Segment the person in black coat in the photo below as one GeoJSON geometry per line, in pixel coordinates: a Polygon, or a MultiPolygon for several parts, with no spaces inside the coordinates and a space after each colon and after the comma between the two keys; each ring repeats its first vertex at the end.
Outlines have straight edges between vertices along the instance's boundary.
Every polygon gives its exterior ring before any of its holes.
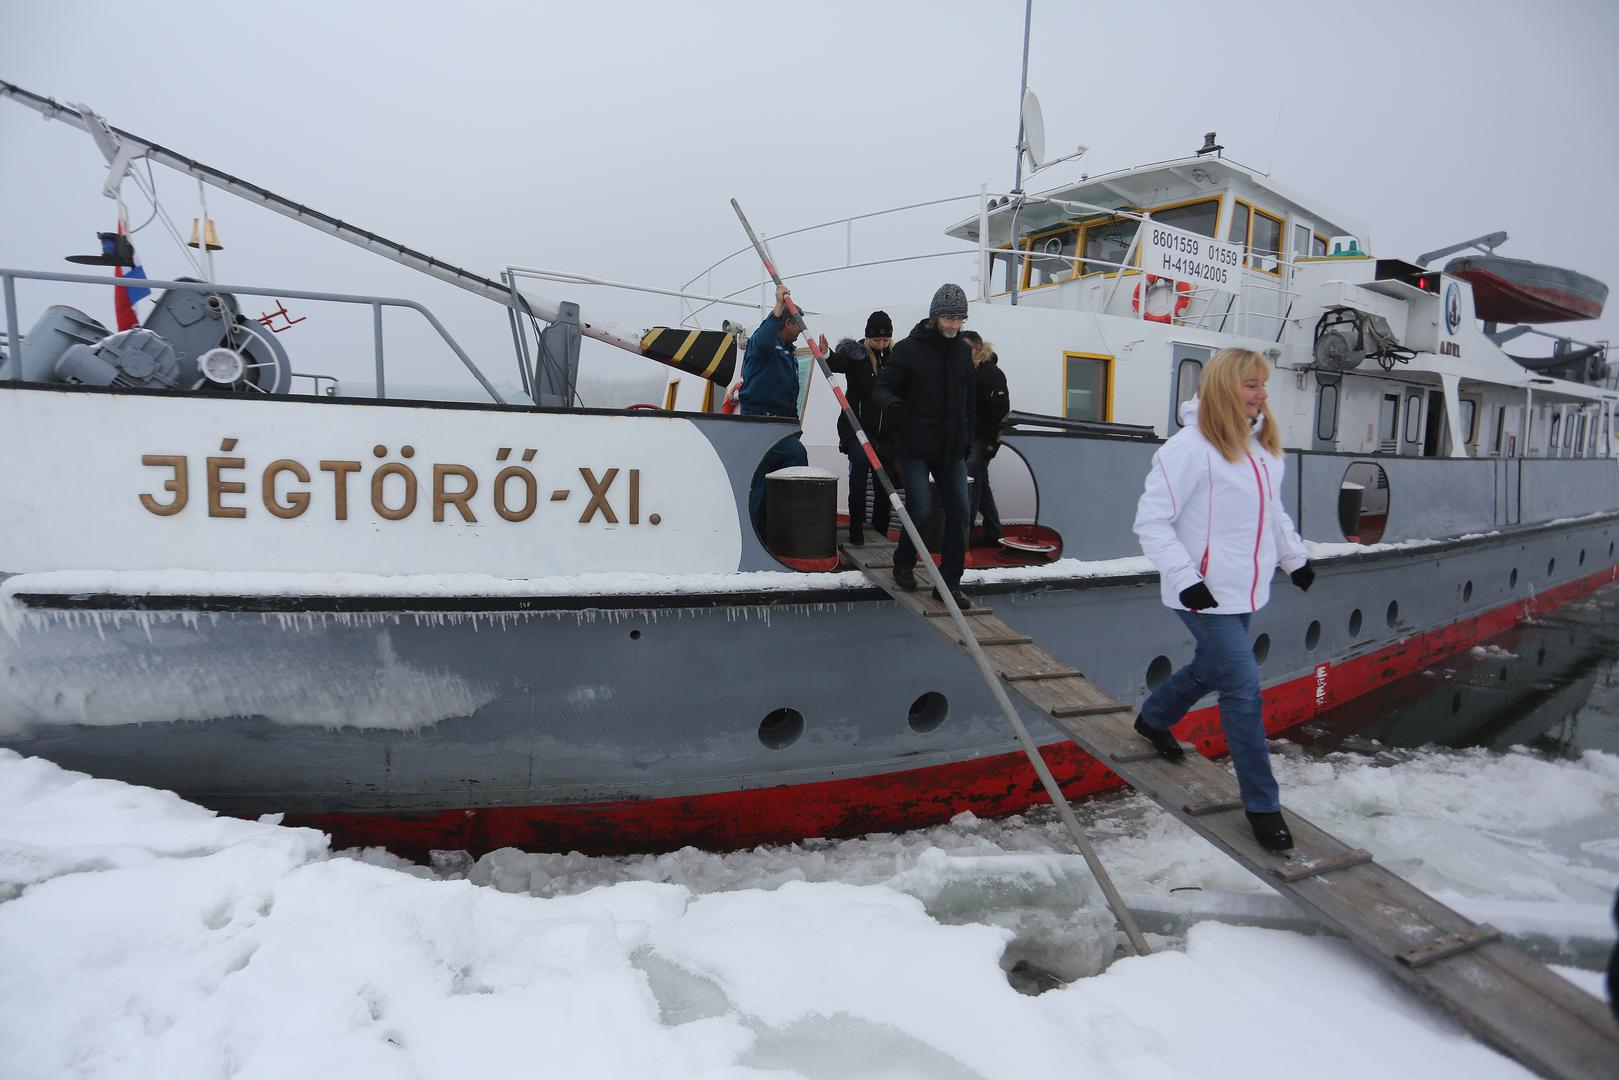
{"type": "Polygon", "coordinates": [[[971,479],[969,530],[982,513],[985,542],[992,545],[1000,543],[1003,532],[998,510],[989,481],[989,463],[999,449],[1001,427],[1010,410],[1007,380],[998,366],[998,358],[990,344],[974,331],[963,331],[962,335],[971,345],[975,370],[975,422],[969,459],[969,475],[971,479]]]}
{"type": "MultiPolygon", "coordinates": [[[[872,403],[871,396],[878,374],[889,356],[893,345],[892,321],[885,312],[875,311],[867,319],[863,341],[843,339],[828,357],[829,370],[845,374],[847,400],[885,470],[897,486],[897,472],[893,463],[893,434],[883,428],[881,411],[872,403]]],[[[839,450],[849,458],[849,542],[863,545],[868,481],[877,489],[870,521],[880,539],[886,537],[890,520],[890,504],[872,477],[872,468],[846,416],[840,414],[838,420],[839,450]]]]}
{"type": "MultiPolygon", "coordinates": [[[[920,530],[933,512],[933,494],[928,483],[929,475],[938,484],[944,515],[940,573],[959,607],[971,603],[960,592],[967,538],[968,508],[966,460],[975,418],[974,376],[970,348],[959,333],[969,311],[965,292],[959,285],[947,283],[936,290],[927,316],[897,345],[877,378],[871,400],[884,413],[884,430],[894,429],[897,464],[906,486],[908,512],[920,530]]],[[[894,580],[903,589],[915,589],[914,565],[917,555],[908,533],[902,533],[894,557],[894,580]]]]}

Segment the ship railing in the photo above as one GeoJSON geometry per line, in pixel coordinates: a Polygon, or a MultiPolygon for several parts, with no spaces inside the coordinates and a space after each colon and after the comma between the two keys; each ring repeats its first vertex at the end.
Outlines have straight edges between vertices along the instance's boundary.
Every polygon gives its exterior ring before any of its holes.
{"type": "MultiPolygon", "coordinates": [[[[991,203],[1002,196],[982,186],[978,193],[932,199],[839,218],[763,236],[764,243],[809,236],[829,230],[842,228],[845,256],[842,263],[802,270],[795,268],[790,276],[794,280],[853,270],[946,258],[976,257],[981,281],[987,281],[985,230],[980,230],[980,243],[973,249],[957,249],[858,261],[854,259],[855,225],[934,207],[965,202],[978,202],[981,220],[987,215],[991,203]]],[[[751,244],[735,250],[698,271],[682,284],[681,290],[690,290],[700,282],[708,297],[698,306],[682,310],[680,325],[691,325],[713,302],[736,303],[738,298],[752,292],[758,299],[749,306],[761,311],[773,305],[769,288],[771,281],[767,275],[761,275],[732,290],[715,295],[715,275],[739,258],[757,258],[751,244]]]]}
{"type": "MultiPolygon", "coordinates": [[[[429,324],[496,404],[509,404],[499,391],[491,384],[464,349],[430,310],[416,301],[401,298],[283,288],[270,289],[210,282],[123,278],[0,268],[0,290],[6,307],[8,350],[17,361],[11,368],[11,381],[20,381],[22,335],[15,287],[18,280],[113,287],[138,287],[209,294],[245,295],[371,307],[376,399],[388,398],[382,320],[383,308],[399,308],[416,312],[429,324]]],[[[332,385],[326,392],[334,393],[338,382],[333,376],[310,374],[303,376],[312,379],[317,393],[328,379],[332,385]]],[[[248,320],[249,333],[258,333],[248,320]]]]}
{"type": "MultiPolygon", "coordinates": [[[[991,293],[992,260],[1011,259],[1015,265],[1031,259],[1068,262],[1076,273],[1080,264],[1105,270],[1114,283],[1100,309],[1111,310],[1122,278],[1141,273],[1136,256],[1141,231],[1138,227],[1122,262],[1102,259],[1079,252],[1066,254],[991,245],[988,215],[1006,200],[1020,199],[1018,209],[1035,204],[1048,205],[1075,216],[1103,214],[1144,224],[1152,220],[1151,214],[1046,196],[991,193],[985,184],[977,194],[952,196],[842,217],[766,236],[766,242],[805,237],[831,230],[842,230],[844,254],[842,262],[792,272],[794,279],[935,259],[974,256],[979,299],[991,303],[1010,293],[991,293]],[[854,257],[856,225],[939,206],[972,201],[979,207],[978,243],[974,249],[928,252],[857,261],[854,257]]],[[[1194,287],[1190,297],[1205,300],[1203,310],[1177,319],[1183,325],[1219,320],[1221,328],[1232,317],[1272,320],[1284,325],[1298,293],[1282,283],[1291,282],[1294,263],[1281,253],[1253,252],[1245,254],[1245,269],[1254,269],[1248,260],[1261,258],[1277,267],[1278,283],[1273,285],[1244,272],[1236,289],[1194,287]],[[1257,310],[1249,295],[1250,290],[1276,294],[1276,311],[1257,310]],[[1223,309],[1214,302],[1222,292],[1232,299],[1223,309]]],[[[753,260],[753,247],[745,246],[723,256],[688,278],[678,290],[637,289],[679,297],[696,305],[682,308],[680,325],[696,325],[695,320],[712,305],[725,304],[762,310],[771,306],[768,276],[760,275],[729,291],[716,291],[715,276],[737,259],[753,260]],[[752,302],[741,299],[751,293],[756,297],[752,302]]],[[[624,285],[567,274],[552,280],[624,285]]],[[[1020,267],[1013,273],[1020,283],[1024,275],[1020,267]]],[[[1016,232],[1015,216],[1009,231],[1016,232]]]]}

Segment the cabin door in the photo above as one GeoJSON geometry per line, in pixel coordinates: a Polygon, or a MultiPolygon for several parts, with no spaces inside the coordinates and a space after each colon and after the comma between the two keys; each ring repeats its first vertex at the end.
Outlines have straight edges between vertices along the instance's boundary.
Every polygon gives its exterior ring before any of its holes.
{"type": "Polygon", "coordinates": [[[1423,452],[1423,433],[1425,414],[1426,391],[1420,387],[1405,387],[1403,419],[1400,431],[1398,453],[1402,456],[1420,456],[1423,452]]]}
{"type": "Polygon", "coordinates": [[[1172,347],[1171,396],[1165,433],[1168,438],[1183,428],[1179,413],[1181,405],[1197,394],[1203,368],[1211,356],[1213,349],[1178,343],[1174,343],[1172,347]]]}

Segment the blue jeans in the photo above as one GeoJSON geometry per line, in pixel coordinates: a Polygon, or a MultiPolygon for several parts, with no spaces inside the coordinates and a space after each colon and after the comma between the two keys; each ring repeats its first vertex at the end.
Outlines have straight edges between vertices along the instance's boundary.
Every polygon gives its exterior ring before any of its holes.
{"type": "MultiPolygon", "coordinates": [[[[857,447],[855,451],[849,454],[849,500],[848,510],[851,527],[863,527],[866,520],[866,505],[868,485],[875,489],[871,521],[874,528],[881,536],[886,536],[890,524],[891,506],[863,451],[857,447]]],[[[894,473],[889,462],[879,457],[892,481],[894,473]]]]}
{"type": "Polygon", "coordinates": [[[991,457],[990,444],[987,440],[974,438],[972,449],[972,455],[969,459],[969,472],[972,479],[971,502],[969,526],[982,514],[986,543],[998,543],[1004,533],[993,493],[990,487],[988,475],[991,457]]]}
{"type": "MultiPolygon", "coordinates": [[[[959,588],[964,567],[968,522],[967,472],[965,459],[958,457],[943,464],[901,459],[898,464],[906,488],[906,509],[919,531],[925,531],[934,509],[933,489],[928,481],[930,473],[939,486],[944,514],[944,526],[941,544],[941,575],[951,590],[959,588]]],[[[902,530],[894,557],[895,567],[913,567],[918,556],[909,535],[902,530]]]]}
{"type": "Polygon", "coordinates": [[[1278,786],[1272,772],[1262,716],[1259,673],[1248,636],[1251,614],[1222,614],[1176,610],[1196,641],[1193,661],[1173,674],[1144,701],[1140,716],[1151,728],[1167,730],[1180,721],[1197,701],[1213,689],[1218,691],[1219,717],[1224,730],[1245,809],[1255,812],[1272,812],[1280,810],[1278,786]]]}
{"type": "Polygon", "coordinates": [[[765,540],[767,533],[766,504],[767,474],[781,468],[807,465],[807,453],[799,437],[794,436],[777,444],[767,452],[754,474],[749,491],[749,512],[752,523],[761,541],[765,540]]]}

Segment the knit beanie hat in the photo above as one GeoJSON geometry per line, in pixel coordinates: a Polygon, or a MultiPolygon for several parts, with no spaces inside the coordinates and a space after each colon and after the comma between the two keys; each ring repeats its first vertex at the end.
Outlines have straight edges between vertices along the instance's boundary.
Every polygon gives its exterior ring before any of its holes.
{"type": "Polygon", "coordinates": [[[932,299],[929,310],[929,318],[934,319],[944,316],[966,317],[968,313],[968,302],[964,291],[961,286],[953,283],[947,283],[939,287],[932,299]]]}
{"type": "Polygon", "coordinates": [[[893,336],[893,325],[891,319],[887,313],[882,311],[874,311],[868,318],[865,325],[864,338],[889,338],[893,336]]]}

